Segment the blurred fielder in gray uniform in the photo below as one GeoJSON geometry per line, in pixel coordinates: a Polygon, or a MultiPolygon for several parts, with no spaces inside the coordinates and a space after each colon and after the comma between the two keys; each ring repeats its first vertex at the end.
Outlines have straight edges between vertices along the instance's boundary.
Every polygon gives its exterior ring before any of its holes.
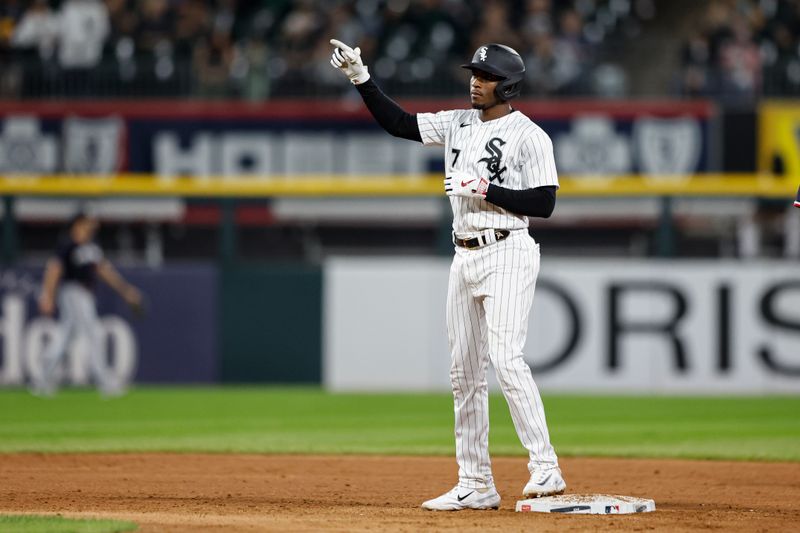
{"type": "Polygon", "coordinates": [[[124,393],[124,385],[116,377],[109,374],[105,360],[105,349],[100,329],[93,290],[98,277],[112,288],[135,310],[141,307],[142,297],[139,291],[122,277],[109,261],[105,259],[99,246],[93,242],[98,226],[97,220],[87,214],[78,214],[70,222],[68,239],[60,245],[55,256],[49,260],[45,269],[42,292],[39,301],[39,311],[48,317],[54,314],[57,294],[60,314],[58,332],[43,353],[41,375],[34,378],[31,392],[44,396],[51,396],[57,391],[60,377],[60,364],[71,341],[76,337],[84,336],[88,341],[90,366],[93,378],[103,396],[116,396],[124,393]]]}

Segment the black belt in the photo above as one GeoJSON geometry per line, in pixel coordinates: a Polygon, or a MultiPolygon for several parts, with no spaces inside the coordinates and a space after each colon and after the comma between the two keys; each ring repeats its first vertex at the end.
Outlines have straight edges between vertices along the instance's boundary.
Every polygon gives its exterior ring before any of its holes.
{"type": "MultiPolygon", "coordinates": [[[[457,246],[469,249],[476,249],[492,243],[486,242],[485,237],[481,235],[477,237],[468,239],[460,239],[454,236],[453,241],[457,246]]],[[[496,242],[503,240],[510,235],[510,230],[503,230],[495,229],[494,232],[496,242]]]]}

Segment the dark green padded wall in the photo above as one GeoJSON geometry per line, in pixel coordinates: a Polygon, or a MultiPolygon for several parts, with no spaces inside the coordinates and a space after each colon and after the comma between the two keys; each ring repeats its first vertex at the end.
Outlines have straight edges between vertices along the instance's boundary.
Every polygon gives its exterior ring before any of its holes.
{"type": "Polygon", "coordinates": [[[320,268],[302,264],[222,265],[220,284],[221,321],[220,326],[221,379],[226,382],[321,383],[322,273],[320,268]]]}

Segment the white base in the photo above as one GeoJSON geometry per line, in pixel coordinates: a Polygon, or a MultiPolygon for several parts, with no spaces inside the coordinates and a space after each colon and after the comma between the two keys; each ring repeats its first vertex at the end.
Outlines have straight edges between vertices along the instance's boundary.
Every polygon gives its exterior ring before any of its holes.
{"type": "Polygon", "coordinates": [[[516,512],[538,512],[568,514],[628,514],[655,511],[655,500],[625,496],[596,494],[570,494],[566,495],[553,496],[522,500],[518,501],[516,505],[516,512]]]}

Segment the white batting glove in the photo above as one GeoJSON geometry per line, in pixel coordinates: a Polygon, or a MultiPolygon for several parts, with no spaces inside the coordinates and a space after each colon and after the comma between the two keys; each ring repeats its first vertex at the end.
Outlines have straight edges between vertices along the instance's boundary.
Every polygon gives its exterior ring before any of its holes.
{"type": "Polygon", "coordinates": [[[489,185],[489,181],[485,178],[480,177],[476,177],[466,172],[455,170],[448,172],[444,181],[445,191],[448,196],[456,196],[485,199],[489,185]]]}
{"type": "Polygon", "coordinates": [[[353,84],[357,85],[366,82],[371,77],[368,72],[368,68],[364,65],[360,56],[361,52],[359,46],[354,49],[336,39],[332,39],[328,42],[336,47],[334,51],[330,62],[332,66],[343,71],[353,84]]]}

